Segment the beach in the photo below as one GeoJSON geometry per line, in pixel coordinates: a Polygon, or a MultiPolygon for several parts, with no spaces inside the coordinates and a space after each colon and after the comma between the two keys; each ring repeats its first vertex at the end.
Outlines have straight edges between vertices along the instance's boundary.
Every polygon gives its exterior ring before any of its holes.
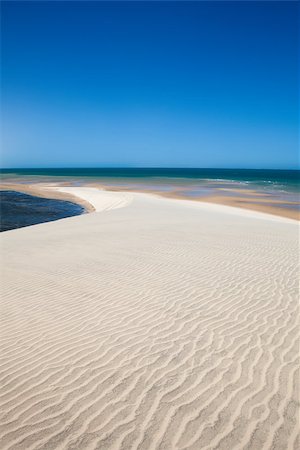
{"type": "Polygon", "coordinates": [[[106,449],[231,449],[294,449],[299,448],[299,267],[299,224],[294,219],[224,205],[180,199],[171,199],[143,193],[102,191],[92,186],[47,186],[54,196],[66,196],[86,206],[92,213],[1,233],[1,278],[3,282],[1,305],[1,414],[0,445],[2,449],[106,449]]]}
{"type": "Polygon", "coordinates": [[[206,184],[199,180],[195,186],[187,180],[183,179],[181,187],[174,185],[174,179],[165,180],[163,185],[156,180],[147,183],[135,183],[131,180],[120,184],[119,179],[110,181],[98,179],[91,181],[86,179],[82,180],[75,177],[69,179],[64,177],[58,178],[53,177],[45,180],[31,179],[23,176],[19,179],[1,180],[0,191],[13,191],[44,198],[69,201],[78,204],[88,212],[95,211],[92,202],[87,201],[84,195],[74,195],[74,187],[81,188],[92,188],[106,192],[151,194],[165,198],[180,200],[185,200],[210,204],[222,205],[236,208],[264,213],[300,221],[300,198],[298,185],[293,192],[278,190],[266,189],[262,191],[256,187],[244,189],[244,184],[240,185],[235,182],[228,184],[223,184],[225,180],[221,180],[215,185],[215,180],[208,180],[206,184]]]}

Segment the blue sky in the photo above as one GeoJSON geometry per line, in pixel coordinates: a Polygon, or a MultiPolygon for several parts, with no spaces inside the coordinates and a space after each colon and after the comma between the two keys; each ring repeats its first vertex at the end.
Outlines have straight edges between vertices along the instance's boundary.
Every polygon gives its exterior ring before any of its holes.
{"type": "Polygon", "coordinates": [[[68,2],[2,2],[2,126],[3,130],[1,167],[197,167],[298,168],[298,38],[297,34],[299,3],[293,2],[68,2]]]}

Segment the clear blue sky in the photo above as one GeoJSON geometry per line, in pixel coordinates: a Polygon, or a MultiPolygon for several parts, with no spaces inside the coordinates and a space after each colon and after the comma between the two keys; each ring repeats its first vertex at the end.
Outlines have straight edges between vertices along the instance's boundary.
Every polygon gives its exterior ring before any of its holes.
{"type": "Polygon", "coordinates": [[[1,167],[93,167],[98,166],[173,167],[297,168],[298,162],[298,37],[297,33],[299,4],[295,2],[237,2],[2,2],[2,114],[3,130],[1,167]]]}

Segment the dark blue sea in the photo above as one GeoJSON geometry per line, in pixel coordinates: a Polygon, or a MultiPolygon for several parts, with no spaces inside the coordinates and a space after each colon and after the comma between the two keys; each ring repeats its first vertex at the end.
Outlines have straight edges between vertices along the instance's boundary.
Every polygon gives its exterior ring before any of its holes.
{"type": "Polygon", "coordinates": [[[84,212],[84,208],[72,202],[42,198],[29,195],[12,191],[0,191],[1,206],[0,227],[0,231],[6,231],[27,226],[56,220],[81,214],[84,212]]]}

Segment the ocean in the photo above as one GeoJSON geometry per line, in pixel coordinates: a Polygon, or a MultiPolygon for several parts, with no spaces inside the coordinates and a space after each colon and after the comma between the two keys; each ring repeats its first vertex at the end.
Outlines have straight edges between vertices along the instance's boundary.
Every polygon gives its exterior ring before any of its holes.
{"type": "Polygon", "coordinates": [[[0,173],[3,178],[17,176],[53,178],[67,177],[83,179],[97,179],[101,178],[110,179],[166,179],[173,180],[178,179],[185,180],[194,180],[229,181],[247,183],[251,183],[255,185],[263,186],[267,184],[283,187],[290,189],[300,190],[300,170],[249,169],[234,169],[168,168],[51,168],[49,169],[43,168],[41,169],[1,169],[0,173]]]}
{"type": "Polygon", "coordinates": [[[47,169],[44,168],[40,169],[1,169],[0,174],[3,181],[15,179],[18,183],[22,177],[23,182],[40,181],[58,181],[62,179],[73,180],[77,183],[95,181],[135,183],[150,183],[151,185],[162,184],[170,185],[183,184],[198,184],[200,186],[205,186],[213,182],[218,186],[225,185],[226,187],[230,183],[246,187],[263,189],[268,188],[298,193],[300,192],[300,170],[294,170],[238,169],[209,169],[187,168],[69,168],[47,169]]]}

